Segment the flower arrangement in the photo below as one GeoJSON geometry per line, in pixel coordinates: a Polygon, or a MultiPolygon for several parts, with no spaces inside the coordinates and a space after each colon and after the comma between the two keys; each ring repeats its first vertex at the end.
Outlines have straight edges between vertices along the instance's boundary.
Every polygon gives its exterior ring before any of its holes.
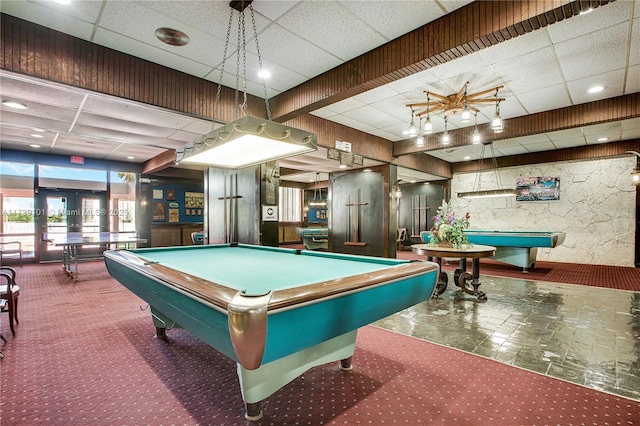
{"type": "Polygon", "coordinates": [[[450,205],[443,201],[442,206],[438,208],[436,217],[434,215],[434,225],[431,230],[430,244],[434,244],[442,246],[447,246],[457,248],[461,248],[464,244],[468,244],[468,240],[463,231],[469,227],[470,215],[468,211],[463,217],[457,217],[455,213],[451,209],[450,205]]]}

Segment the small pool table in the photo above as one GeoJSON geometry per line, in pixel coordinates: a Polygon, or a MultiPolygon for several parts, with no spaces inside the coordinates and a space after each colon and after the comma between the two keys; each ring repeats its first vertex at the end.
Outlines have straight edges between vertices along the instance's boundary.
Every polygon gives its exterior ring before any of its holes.
{"type": "Polygon", "coordinates": [[[470,243],[477,244],[491,245],[496,247],[496,253],[493,259],[499,261],[521,267],[523,268],[523,272],[527,272],[527,268],[534,268],[537,257],[538,248],[552,248],[560,245],[564,242],[566,234],[562,232],[528,231],[498,231],[464,230],[470,243]]]}
{"type": "Polygon", "coordinates": [[[157,336],[166,339],[166,329],[184,328],[237,363],[237,371],[248,420],[257,420],[262,417],[260,402],[313,366],[340,360],[342,369],[349,369],[358,328],[430,298],[434,292],[440,267],[434,262],[411,261],[239,244],[216,245],[192,246],[110,251],[104,253],[106,266],[113,277],[150,305],[157,336]]]}
{"type": "Polygon", "coordinates": [[[304,247],[310,250],[321,249],[328,249],[328,242],[329,232],[328,228],[296,228],[296,233],[302,238],[304,247]]]}
{"type": "MultiPolygon", "coordinates": [[[[523,268],[523,272],[527,272],[529,268],[534,268],[537,257],[538,248],[552,248],[560,245],[564,242],[566,235],[564,232],[530,231],[494,231],[472,230],[465,230],[469,243],[496,247],[496,252],[492,259],[523,268]]],[[[420,233],[422,241],[426,243],[430,243],[431,231],[424,231],[420,233]]]]}

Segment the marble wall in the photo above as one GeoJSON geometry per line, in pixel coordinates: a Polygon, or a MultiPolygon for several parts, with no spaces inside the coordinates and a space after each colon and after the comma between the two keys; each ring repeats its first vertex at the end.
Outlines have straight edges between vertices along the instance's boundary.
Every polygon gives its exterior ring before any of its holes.
{"type": "MultiPolygon", "coordinates": [[[[477,173],[462,173],[454,175],[452,182],[452,194],[451,203],[456,212],[463,213],[469,211],[471,215],[470,228],[486,230],[509,230],[562,231],[566,233],[565,243],[557,247],[538,249],[538,260],[548,261],[623,266],[634,266],[635,199],[636,191],[630,180],[630,174],[634,167],[636,159],[630,157],[583,161],[572,161],[540,164],[499,169],[499,178],[502,183],[501,188],[514,187],[518,177],[556,176],[560,178],[560,199],[556,201],[519,202],[512,198],[460,199],[456,192],[477,189],[477,173]]],[[[486,190],[498,188],[495,170],[480,173],[480,188],[486,190]]]]}

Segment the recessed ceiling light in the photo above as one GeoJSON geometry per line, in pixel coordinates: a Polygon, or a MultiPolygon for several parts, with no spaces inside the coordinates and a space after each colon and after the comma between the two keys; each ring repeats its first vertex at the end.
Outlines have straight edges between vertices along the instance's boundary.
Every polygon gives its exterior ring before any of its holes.
{"type": "Polygon", "coordinates": [[[127,156],[127,159],[131,159],[131,160],[136,158],[133,156],[127,156]]]}
{"type": "Polygon", "coordinates": [[[463,160],[464,158],[464,160],[468,160],[472,157],[468,156],[464,156],[463,160]]]}
{"type": "Polygon", "coordinates": [[[32,128],[33,131],[38,132],[45,132],[45,129],[37,128],[32,128]]]}
{"type": "Polygon", "coordinates": [[[30,144],[30,147],[35,148],[40,148],[41,146],[37,144],[30,144]]]}
{"type": "Polygon", "coordinates": [[[12,101],[8,100],[10,101],[3,101],[2,104],[8,107],[15,109],[27,109],[28,107],[24,104],[20,102],[16,101],[12,101]]]}
{"type": "Polygon", "coordinates": [[[262,79],[267,79],[271,77],[270,71],[263,69],[258,72],[258,77],[262,79]]]}
{"type": "Polygon", "coordinates": [[[609,138],[607,137],[600,137],[602,138],[598,138],[597,141],[600,142],[605,142],[609,140],[609,138]]]}
{"type": "Polygon", "coordinates": [[[43,138],[43,135],[39,134],[32,134],[29,136],[36,138],[43,138]]]}
{"type": "Polygon", "coordinates": [[[588,89],[588,93],[597,93],[603,91],[605,88],[605,86],[594,86],[588,89]]]}

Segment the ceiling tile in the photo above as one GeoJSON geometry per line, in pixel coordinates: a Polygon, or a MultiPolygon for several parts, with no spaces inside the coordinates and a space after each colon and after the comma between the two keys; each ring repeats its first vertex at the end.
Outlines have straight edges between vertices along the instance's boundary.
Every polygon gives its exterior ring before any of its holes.
{"type": "Polygon", "coordinates": [[[617,70],[601,74],[588,76],[578,80],[568,81],[567,84],[574,105],[585,103],[617,96],[623,93],[625,70],[621,68],[617,70]],[[595,86],[602,86],[606,88],[601,92],[592,94],[588,93],[588,89],[595,86]]]}
{"type": "Polygon", "coordinates": [[[562,71],[566,79],[570,81],[615,70],[625,67],[627,55],[627,42],[628,24],[623,23],[615,26],[567,41],[555,45],[555,50],[561,65],[562,71]]]}
{"type": "Polygon", "coordinates": [[[300,7],[293,8],[278,20],[278,24],[295,34],[305,34],[308,41],[332,54],[344,61],[351,59],[388,41],[378,33],[338,2],[306,2],[304,8],[300,7]]]}
{"type": "Polygon", "coordinates": [[[547,87],[529,92],[518,94],[517,99],[529,114],[537,113],[552,109],[556,109],[572,105],[571,104],[571,100],[564,84],[559,84],[547,87]]]}
{"type": "Polygon", "coordinates": [[[569,19],[561,21],[561,24],[553,24],[548,26],[548,32],[551,39],[554,43],[559,43],[584,36],[612,26],[629,19],[630,5],[628,1],[615,1],[595,8],[592,12],[569,19]]]}
{"type": "Polygon", "coordinates": [[[372,8],[369,2],[357,1],[340,1],[341,4],[368,25],[387,39],[392,40],[412,30],[422,26],[444,15],[442,9],[434,2],[400,1],[396,0],[394,1],[379,2],[376,8],[372,8]],[[397,25],[398,22],[403,22],[402,26],[397,25]],[[393,20],[388,18],[393,16],[393,20]]]}
{"type": "Polygon", "coordinates": [[[43,26],[86,40],[90,40],[92,33],[94,24],[99,14],[101,5],[100,2],[75,2],[69,7],[51,2],[11,1],[1,1],[1,12],[23,19],[31,21],[43,26]]]}
{"type": "Polygon", "coordinates": [[[559,149],[573,147],[582,146],[586,145],[586,142],[584,137],[575,137],[577,138],[572,138],[556,140],[556,139],[553,140],[553,144],[559,149]]]}

